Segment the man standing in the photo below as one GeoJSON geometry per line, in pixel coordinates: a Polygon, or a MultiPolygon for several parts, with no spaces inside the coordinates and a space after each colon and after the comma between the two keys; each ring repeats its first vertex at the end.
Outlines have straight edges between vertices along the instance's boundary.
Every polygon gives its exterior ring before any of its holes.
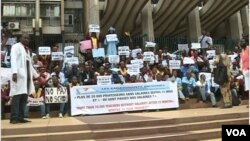
{"type": "Polygon", "coordinates": [[[31,62],[31,58],[28,46],[30,41],[30,38],[28,34],[22,34],[20,38],[20,42],[13,45],[11,49],[11,63],[12,79],[10,89],[10,96],[12,96],[11,109],[11,113],[10,122],[11,124],[22,123],[31,122],[29,121],[24,119],[24,110],[27,103],[28,94],[31,94],[35,92],[35,90],[33,80],[33,76],[38,79],[39,75],[38,74],[33,67],[31,62]]]}

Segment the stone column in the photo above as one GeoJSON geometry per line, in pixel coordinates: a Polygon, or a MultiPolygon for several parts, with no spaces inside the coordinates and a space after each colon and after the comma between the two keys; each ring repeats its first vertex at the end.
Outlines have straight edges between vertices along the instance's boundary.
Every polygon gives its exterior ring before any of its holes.
{"type": "Polygon", "coordinates": [[[249,32],[249,19],[248,6],[243,7],[240,11],[242,24],[243,30],[243,34],[248,34],[249,32]]]}
{"type": "Polygon", "coordinates": [[[191,42],[198,42],[199,35],[200,37],[201,35],[201,25],[200,21],[199,8],[197,7],[191,11],[188,15],[187,19],[188,27],[188,36],[191,42]]]}
{"type": "Polygon", "coordinates": [[[39,36],[40,34],[39,29],[40,21],[41,23],[40,16],[40,0],[36,0],[35,7],[35,36],[39,36]]]}
{"type": "Polygon", "coordinates": [[[240,12],[238,12],[236,13],[229,18],[230,34],[231,32],[230,38],[233,39],[241,39],[243,31],[242,29],[242,25],[240,12]]]}
{"type": "Polygon", "coordinates": [[[85,19],[84,25],[84,29],[85,33],[88,32],[88,25],[91,24],[95,24],[100,25],[99,7],[99,0],[84,0],[83,4],[84,4],[85,9],[83,11],[85,15],[84,18],[85,18],[84,21],[85,19]]]}
{"type": "Polygon", "coordinates": [[[146,36],[144,37],[147,37],[147,40],[150,41],[154,41],[154,30],[153,21],[152,12],[153,8],[150,1],[149,1],[142,10],[141,14],[142,24],[142,34],[146,36]]]}

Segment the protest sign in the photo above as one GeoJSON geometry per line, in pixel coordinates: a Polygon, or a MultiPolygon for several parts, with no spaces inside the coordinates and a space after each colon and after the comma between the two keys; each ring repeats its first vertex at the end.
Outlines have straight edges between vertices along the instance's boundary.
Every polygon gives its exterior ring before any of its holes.
{"type": "Polygon", "coordinates": [[[127,58],[129,55],[129,50],[130,50],[128,46],[122,46],[118,47],[118,55],[126,55],[127,58]]]}
{"type": "Polygon", "coordinates": [[[79,63],[79,58],[77,57],[70,57],[72,58],[67,58],[65,59],[65,63],[68,63],[70,65],[74,65],[72,64],[78,65],[79,63]]]}
{"type": "Polygon", "coordinates": [[[0,80],[1,84],[8,84],[8,81],[12,80],[12,73],[11,68],[5,68],[1,67],[0,70],[1,74],[0,72],[1,78],[1,82],[0,80]]]}
{"type": "Polygon", "coordinates": [[[164,81],[166,82],[159,82],[137,83],[126,83],[122,85],[121,84],[103,85],[77,86],[72,88],[70,93],[71,95],[71,113],[74,117],[74,115],[87,114],[92,115],[99,114],[120,112],[129,111],[147,110],[154,109],[159,109],[178,108],[179,106],[177,88],[177,82],[164,81]]]}
{"type": "Polygon", "coordinates": [[[178,50],[183,50],[184,52],[184,50],[188,51],[189,50],[188,45],[189,44],[178,44],[178,50]]]}
{"type": "Polygon", "coordinates": [[[152,42],[146,42],[145,48],[146,47],[155,47],[156,45],[156,43],[152,42]]]}
{"type": "Polygon", "coordinates": [[[141,53],[143,51],[139,48],[137,49],[133,49],[132,52],[132,57],[135,58],[137,57],[137,53],[141,53]]]}
{"type": "Polygon", "coordinates": [[[153,61],[155,60],[154,53],[149,51],[148,52],[144,52],[143,55],[143,61],[150,61],[148,62],[153,61]]]}
{"type": "Polygon", "coordinates": [[[120,59],[119,55],[109,55],[108,58],[110,63],[113,64],[119,64],[120,60],[120,59]]]}
{"type": "Polygon", "coordinates": [[[214,50],[208,50],[206,51],[207,55],[207,58],[212,58],[216,56],[216,51],[214,50]]]}
{"type": "Polygon", "coordinates": [[[127,69],[127,73],[130,75],[138,75],[140,72],[139,64],[128,64],[126,65],[127,69]]]}
{"type": "Polygon", "coordinates": [[[104,48],[100,48],[96,49],[92,49],[92,54],[94,58],[97,57],[105,57],[105,55],[104,48]]]}
{"type": "Polygon", "coordinates": [[[183,62],[183,64],[195,64],[194,60],[192,58],[188,57],[184,57],[183,62]]]}
{"type": "Polygon", "coordinates": [[[90,24],[89,27],[89,32],[100,32],[100,26],[96,24],[90,24]]]}
{"type": "Polygon", "coordinates": [[[211,73],[201,72],[199,74],[199,78],[198,78],[200,81],[200,77],[203,73],[205,76],[207,81],[209,81],[213,78],[212,77],[211,73]]]}
{"type": "Polygon", "coordinates": [[[16,42],[17,44],[17,38],[8,38],[7,43],[6,41],[6,45],[10,45],[11,46],[15,44],[16,42]]]}
{"type": "Polygon", "coordinates": [[[106,35],[107,42],[111,42],[118,41],[117,34],[110,34],[106,35]]]}
{"type": "Polygon", "coordinates": [[[169,68],[172,69],[180,69],[181,67],[181,61],[179,60],[169,60],[169,68]]]}
{"type": "Polygon", "coordinates": [[[67,58],[75,56],[74,55],[74,46],[66,46],[64,49],[64,56],[67,58]]]}
{"type": "Polygon", "coordinates": [[[51,55],[51,48],[49,47],[39,47],[39,53],[37,54],[42,55],[51,55]]]}
{"type": "Polygon", "coordinates": [[[44,99],[42,93],[42,88],[40,88],[36,90],[37,91],[32,94],[28,96],[28,101],[27,105],[30,106],[37,106],[44,105],[44,99]]]}
{"type": "Polygon", "coordinates": [[[84,40],[86,41],[81,41],[80,44],[80,51],[87,50],[87,49],[91,49],[92,47],[92,45],[91,40],[84,40]]]}
{"type": "Polygon", "coordinates": [[[51,55],[51,60],[54,61],[59,61],[63,60],[64,57],[63,52],[52,52],[51,55]]]}
{"type": "Polygon", "coordinates": [[[111,79],[111,75],[107,76],[97,76],[97,85],[111,85],[112,84],[111,79]]]}
{"type": "Polygon", "coordinates": [[[141,59],[134,59],[136,60],[131,60],[131,64],[135,64],[139,65],[139,68],[142,68],[143,66],[143,60],[141,59]]]}
{"type": "Polygon", "coordinates": [[[201,47],[200,43],[192,43],[191,45],[191,49],[200,49],[201,47]]]}
{"type": "Polygon", "coordinates": [[[65,87],[56,88],[52,87],[53,88],[45,88],[45,103],[66,103],[68,100],[67,88],[65,87]]]}

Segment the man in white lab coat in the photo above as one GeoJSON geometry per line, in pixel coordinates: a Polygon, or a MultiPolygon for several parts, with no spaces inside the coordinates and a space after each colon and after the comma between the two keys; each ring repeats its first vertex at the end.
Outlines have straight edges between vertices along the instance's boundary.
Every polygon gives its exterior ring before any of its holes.
{"type": "Polygon", "coordinates": [[[11,113],[10,122],[11,124],[22,123],[31,122],[29,121],[24,119],[24,109],[27,103],[28,94],[32,94],[35,90],[33,81],[33,77],[38,78],[39,74],[36,72],[31,63],[31,57],[28,46],[30,41],[30,38],[28,34],[23,34],[20,38],[20,42],[13,45],[11,49],[11,63],[12,79],[10,89],[10,96],[12,97],[11,106],[11,113]]]}

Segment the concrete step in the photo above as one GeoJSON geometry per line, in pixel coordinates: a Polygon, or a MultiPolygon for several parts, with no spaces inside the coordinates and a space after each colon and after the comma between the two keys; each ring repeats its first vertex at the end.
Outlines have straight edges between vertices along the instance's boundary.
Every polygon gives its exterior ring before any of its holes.
{"type": "Polygon", "coordinates": [[[175,133],[200,130],[216,128],[220,128],[222,124],[248,124],[248,118],[241,118],[237,119],[219,120],[201,122],[187,123],[173,125],[157,126],[146,127],[130,128],[115,129],[101,130],[92,130],[71,131],[69,128],[68,131],[60,132],[35,133],[29,134],[25,133],[21,134],[7,135],[2,135],[2,139],[8,141],[15,140],[22,141],[30,141],[35,139],[41,141],[49,140],[58,141],[56,140],[65,141],[75,139],[101,139],[112,140],[112,138],[118,138],[129,137],[133,138],[135,136],[153,135],[158,134],[173,134],[175,133]]]}
{"type": "Polygon", "coordinates": [[[35,141],[33,140],[42,141],[65,141],[74,140],[83,139],[87,140],[89,139],[93,139],[93,135],[91,131],[89,130],[84,130],[82,131],[77,131],[59,132],[55,132],[49,133],[51,132],[44,133],[28,134],[10,135],[2,135],[2,141],[35,141]]]}
{"type": "MultiPolygon", "coordinates": [[[[70,128],[70,131],[93,130],[102,130],[127,128],[148,127],[154,126],[169,125],[173,125],[185,123],[189,123],[202,122],[217,120],[224,120],[231,119],[246,118],[250,115],[249,114],[248,112],[240,112],[238,113],[221,114],[215,115],[194,116],[192,117],[172,118],[168,119],[141,119],[141,120],[117,122],[115,122],[117,121],[105,123],[107,122],[95,123],[86,124],[72,125],[63,125],[51,126],[49,127],[45,125],[38,125],[33,127],[27,126],[23,127],[19,125],[16,126],[11,128],[2,128],[2,135],[8,135],[29,134],[43,133],[52,132],[65,132],[69,130],[70,128]]],[[[50,122],[50,119],[44,119],[45,121],[50,122]]],[[[56,119],[59,120],[64,120],[62,119],[56,119]]],[[[36,124],[32,122],[31,124],[36,124]]]]}
{"type": "Polygon", "coordinates": [[[219,128],[223,125],[228,124],[226,125],[235,124],[248,124],[248,119],[247,117],[245,118],[233,119],[223,120],[219,120],[200,122],[187,123],[179,124],[166,125],[158,126],[143,127],[131,128],[127,128],[103,130],[94,130],[93,132],[95,139],[100,139],[113,137],[112,138],[118,137],[117,138],[132,136],[149,135],[159,134],[172,133],[189,131],[202,130],[206,129],[219,128]]]}
{"type": "Polygon", "coordinates": [[[221,129],[219,128],[213,128],[215,129],[210,129],[190,131],[173,133],[163,134],[146,135],[142,136],[136,136],[124,138],[102,139],[98,139],[95,141],[195,141],[199,140],[215,138],[219,138],[221,133],[221,129]]]}

